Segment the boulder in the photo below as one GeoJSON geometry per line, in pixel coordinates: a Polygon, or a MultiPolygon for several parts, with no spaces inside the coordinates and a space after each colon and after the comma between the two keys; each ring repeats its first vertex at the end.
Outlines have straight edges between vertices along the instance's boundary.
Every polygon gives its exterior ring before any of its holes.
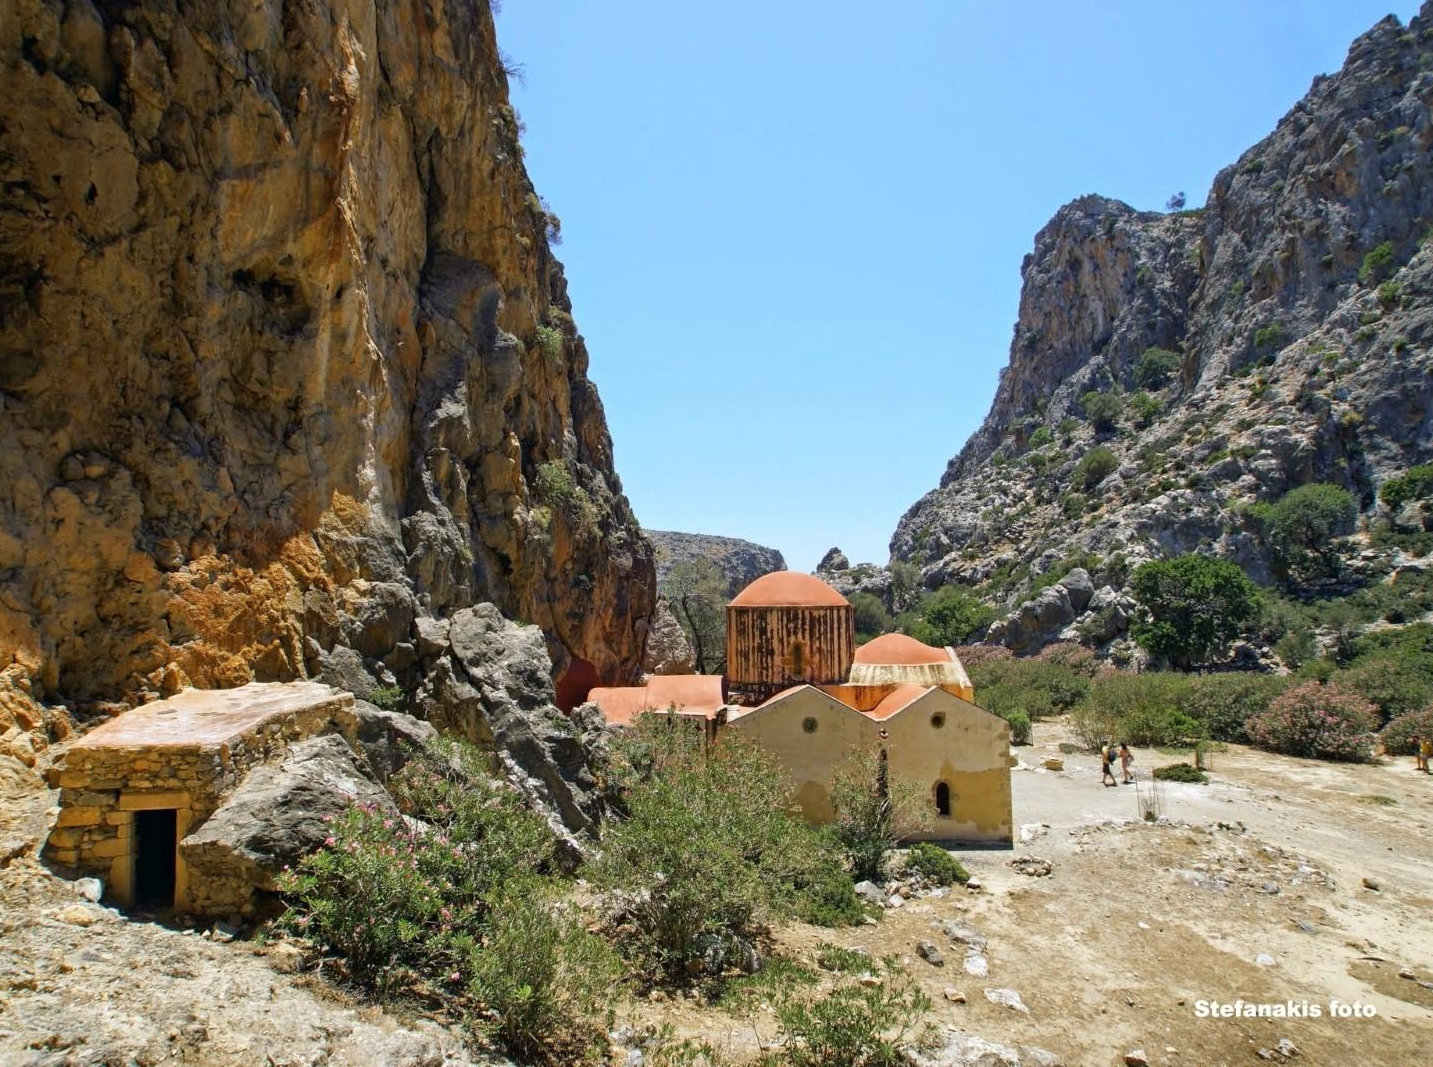
{"type": "Polygon", "coordinates": [[[381,709],[365,701],[357,700],[349,714],[352,720],[342,723],[346,733],[351,730],[358,749],[366,759],[379,781],[385,782],[404,767],[412,753],[428,746],[439,735],[431,724],[402,713],[381,709]]]}
{"type": "Polygon", "coordinates": [[[992,1042],[975,1035],[952,1029],[941,1035],[932,1046],[917,1052],[908,1053],[905,1062],[911,1067],[1062,1067],[1064,1061],[1058,1056],[1046,1050],[1032,1046],[1013,1047],[992,1042]]]}
{"type": "Polygon", "coordinates": [[[1073,610],[1077,614],[1083,612],[1090,603],[1095,591],[1090,575],[1084,568],[1074,568],[1060,580],[1057,584],[1065,590],[1073,610]]]}
{"type": "Polygon", "coordinates": [[[647,674],[665,675],[695,673],[694,654],[691,644],[666,599],[662,598],[658,602],[648,629],[647,641],[643,656],[643,671],[647,674]]]}
{"type": "Polygon", "coordinates": [[[352,749],[337,735],[325,735],[293,744],[281,762],[255,767],[213,815],[180,842],[180,850],[191,869],[191,884],[208,892],[231,890],[235,901],[244,897],[250,889],[274,890],[278,874],[318,848],[330,832],[325,817],[335,817],[354,804],[371,805],[396,817],[399,813],[387,793],[361,770],[352,749]]]}
{"type": "Polygon", "coordinates": [[[1033,652],[1058,639],[1061,633],[1077,616],[1069,591],[1063,585],[1057,584],[1043,589],[1033,598],[1022,603],[1010,616],[993,624],[986,638],[987,643],[1001,644],[1017,653],[1033,652]]]}
{"type": "MultiPolygon", "coordinates": [[[[520,789],[557,830],[582,831],[592,826],[602,806],[591,764],[593,738],[580,736],[575,724],[556,707],[550,661],[542,629],[510,622],[492,603],[458,611],[449,620],[449,651],[436,658],[414,695],[414,703],[425,718],[440,728],[494,749],[505,776],[520,789]]],[[[569,854],[577,847],[575,841],[567,840],[569,854]]]]}

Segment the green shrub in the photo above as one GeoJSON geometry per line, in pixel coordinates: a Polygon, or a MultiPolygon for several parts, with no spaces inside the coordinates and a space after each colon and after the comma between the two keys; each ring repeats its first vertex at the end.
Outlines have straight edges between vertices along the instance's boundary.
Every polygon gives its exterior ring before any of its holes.
{"type": "Polygon", "coordinates": [[[945,849],[930,842],[919,842],[909,850],[905,866],[907,870],[914,872],[941,885],[964,884],[969,881],[970,875],[963,865],[945,849]]]}
{"type": "Polygon", "coordinates": [[[1132,673],[1121,671],[1108,671],[1096,676],[1091,685],[1088,698],[1074,710],[1071,721],[1085,747],[1094,748],[1107,741],[1126,741],[1137,746],[1168,746],[1205,736],[1202,725],[1180,710],[1180,700],[1188,684],[1185,676],[1167,672],[1132,673]]]}
{"type": "Polygon", "coordinates": [[[1030,449],[1038,449],[1043,447],[1051,442],[1053,438],[1050,429],[1043,425],[1034,430],[1027,443],[1030,449]]]}
{"type": "Polygon", "coordinates": [[[1243,672],[1191,675],[1176,698],[1178,709],[1200,725],[1202,735],[1216,741],[1246,742],[1245,724],[1249,718],[1262,713],[1289,686],[1289,679],[1280,676],[1243,672]]]}
{"type": "Polygon", "coordinates": [[[1009,708],[1000,713],[1010,727],[1011,743],[1017,746],[1027,745],[1031,743],[1032,735],[1032,724],[1029,715],[1023,709],[1009,708]]]}
{"type": "Polygon", "coordinates": [[[1140,605],[1140,614],[1130,630],[1138,644],[1147,651],[1183,670],[1208,662],[1212,655],[1246,630],[1259,618],[1263,605],[1257,588],[1236,564],[1214,556],[1186,555],[1166,560],[1146,562],[1133,573],[1130,589],[1140,605]]]}
{"type": "Polygon", "coordinates": [[[1365,657],[1338,676],[1338,683],[1366,699],[1377,708],[1382,723],[1433,704],[1433,664],[1428,657],[1404,658],[1387,655],[1365,657]]]}
{"type": "Polygon", "coordinates": [[[1318,649],[1316,638],[1312,630],[1305,627],[1299,627],[1290,630],[1277,640],[1272,649],[1283,664],[1291,669],[1296,669],[1317,655],[1318,649]]]}
{"type": "Polygon", "coordinates": [[[800,870],[792,877],[795,896],[793,911],[797,918],[812,925],[831,928],[859,925],[865,921],[867,910],[855,892],[853,880],[844,869],[837,848],[824,851],[806,870],[800,870]]]}
{"type": "Polygon", "coordinates": [[[851,752],[834,774],[829,795],[835,816],[830,829],[847,856],[855,880],[877,880],[882,877],[887,858],[901,839],[927,827],[929,819],[925,797],[921,792],[900,780],[891,781],[884,751],[875,754],[860,750],[851,752]]]}
{"type": "Polygon", "coordinates": [[[1433,464],[1422,464],[1409,469],[1405,474],[1388,479],[1379,490],[1379,499],[1394,512],[1400,511],[1408,501],[1433,498],[1433,464]]]}
{"type": "Polygon", "coordinates": [[[367,698],[370,703],[383,710],[392,710],[400,706],[405,692],[399,686],[392,686],[380,685],[371,690],[367,698]]]}
{"type": "Polygon", "coordinates": [[[1154,778],[1169,781],[1203,784],[1208,783],[1208,776],[1202,771],[1187,763],[1176,763],[1156,768],[1152,773],[1154,778]]]}
{"type": "Polygon", "coordinates": [[[613,776],[625,817],[608,824],[601,854],[585,871],[597,888],[619,892],[632,901],[627,935],[617,945],[643,977],[686,981],[703,972],[721,971],[720,961],[739,951],[775,917],[795,911],[800,888],[828,885],[831,854],[819,832],[788,812],[793,787],[770,755],[731,731],[709,744],[702,729],[673,719],[647,716],[617,747],[613,776]]]}
{"type": "Polygon", "coordinates": [[[572,499],[579,490],[569,465],[564,460],[551,460],[538,464],[535,470],[535,487],[538,494],[543,500],[553,503],[562,503],[572,499]]]}
{"type": "Polygon", "coordinates": [[[1388,723],[1383,729],[1380,735],[1387,755],[1413,755],[1416,750],[1412,738],[1433,739],[1433,707],[1405,713],[1388,723]]]}
{"type": "Polygon", "coordinates": [[[790,993],[777,1007],[781,1044],[761,1057],[761,1067],[900,1067],[906,1063],[910,1047],[924,1043],[923,1020],[931,1009],[930,1000],[894,956],[883,961],[881,979],[871,985],[847,978],[825,993],[790,993]]]}
{"type": "Polygon", "coordinates": [[[923,642],[938,647],[963,645],[972,637],[984,631],[995,618],[996,611],[958,586],[945,586],[930,596],[921,606],[919,622],[910,628],[910,635],[923,642]]]}
{"type": "Polygon", "coordinates": [[[1060,499],[1060,509],[1064,518],[1073,520],[1081,518],[1087,512],[1088,502],[1084,496],[1077,493],[1065,493],[1060,499]]]}
{"type": "Polygon", "coordinates": [[[1176,352],[1152,346],[1143,353],[1136,364],[1134,373],[1136,381],[1145,388],[1155,390],[1164,388],[1175,373],[1181,368],[1182,359],[1176,352]]]}
{"type": "Polygon", "coordinates": [[[1073,476],[1073,482],[1085,490],[1091,489],[1119,467],[1119,462],[1112,450],[1102,445],[1096,445],[1083,456],[1076,466],[1073,476]]]}
{"type": "Polygon", "coordinates": [[[1135,424],[1139,428],[1144,428],[1150,425],[1163,409],[1161,402],[1146,392],[1137,392],[1130,397],[1129,405],[1135,424]]]}
{"type": "Polygon", "coordinates": [[[1255,349],[1269,349],[1279,345],[1285,337],[1285,330],[1282,324],[1275,322],[1260,327],[1254,332],[1253,343],[1255,349]]]}
{"type": "Polygon", "coordinates": [[[1378,725],[1376,709],[1370,702],[1334,683],[1309,682],[1293,687],[1272,702],[1268,710],[1251,718],[1245,727],[1253,745],[1293,756],[1361,761],[1371,757],[1373,739],[1372,732],[1378,725]]]}
{"type": "Polygon", "coordinates": [[[1006,719],[1017,713],[1023,713],[1033,720],[1062,713],[1081,701],[1089,691],[1090,681],[1084,664],[1075,667],[1056,658],[1012,658],[978,659],[970,663],[963,660],[971,677],[980,706],[1006,719]]]}
{"type": "Polygon", "coordinates": [[[1390,280],[1379,284],[1377,291],[1377,298],[1380,304],[1386,309],[1391,309],[1401,301],[1402,288],[1399,282],[1390,280]]]}
{"type": "Polygon", "coordinates": [[[1394,249],[1391,241],[1384,241],[1376,246],[1364,256],[1359,273],[1359,280],[1365,284],[1372,284],[1381,280],[1390,273],[1394,263],[1394,249]]]}
{"type": "Polygon", "coordinates": [[[555,903],[559,880],[551,875],[555,844],[547,824],[523,806],[516,793],[487,777],[485,757],[471,746],[450,743],[413,758],[388,784],[398,806],[414,823],[372,808],[354,807],[333,820],[324,846],[279,880],[288,908],[278,925],[337,958],[349,978],[382,996],[437,989],[472,1025],[498,1039],[511,1054],[539,1061],[583,1062],[600,1047],[604,1029],[602,1012],[615,971],[609,951],[585,929],[580,913],[555,903]]]}
{"type": "Polygon", "coordinates": [[[535,332],[537,347],[549,364],[555,366],[560,365],[563,353],[564,339],[560,331],[550,326],[539,325],[535,332]]]}
{"type": "Polygon", "coordinates": [[[1091,390],[1082,395],[1080,402],[1086,416],[1098,432],[1108,432],[1114,430],[1124,406],[1123,396],[1116,390],[1102,392],[1091,390]]]}

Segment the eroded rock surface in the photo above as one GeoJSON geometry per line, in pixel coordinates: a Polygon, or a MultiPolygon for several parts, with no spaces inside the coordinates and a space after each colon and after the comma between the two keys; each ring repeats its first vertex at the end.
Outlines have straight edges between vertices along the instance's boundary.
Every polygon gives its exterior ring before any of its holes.
{"type": "MultiPolygon", "coordinates": [[[[1093,575],[1095,589],[1118,594],[1130,570],[1144,559],[1211,550],[1237,561],[1256,581],[1270,580],[1270,551],[1249,533],[1239,507],[1314,481],[1349,488],[1369,517],[1387,517],[1375,494],[1385,480],[1433,457],[1433,246],[1424,241],[1433,213],[1433,6],[1405,25],[1389,16],[1353,43],[1341,72],[1318,78],[1272,133],[1217,175],[1204,208],[1167,214],[1141,211],[1100,196],[1083,196],[1062,207],[1040,232],[1022,267],[1023,290],[1009,358],[989,414],[932,490],[903,516],[891,541],[892,560],[919,565],[924,586],[976,586],[996,577],[1008,622],[994,632],[1018,648],[1034,631],[1038,646],[1065,613],[1052,599],[1030,604],[1032,583],[1060,560],[1087,554],[1116,563],[1093,575]],[[1118,413],[1109,425],[1097,426],[1081,400],[1089,392],[1119,395],[1118,413]],[[1104,474],[1079,465],[1096,446],[1110,449],[1114,465],[1104,474]],[[1145,353],[1156,347],[1172,354],[1163,374],[1140,368],[1145,353]]],[[[1129,620],[1123,605],[1106,594],[1080,610],[1086,642],[1102,646],[1123,632],[1129,620]]],[[[1422,513],[1399,517],[1411,529],[1424,525],[1422,513]]]]}
{"type": "Polygon", "coordinates": [[[535,624],[558,676],[579,659],[607,682],[636,676],[655,592],[652,554],[620,489],[603,412],[547,232],[552,223],[525,172],[487,3],[473,0],[422,8],[386,0],[328,0],[306,5],[18,2],[0,17],[0,574],[0,743],[25,759],[15,726],[32,749],[55,736],[29,705],[131,703],[193,685],[327,676],[368,698],[421,685],[423,624],[486,601],[535,624]]]}

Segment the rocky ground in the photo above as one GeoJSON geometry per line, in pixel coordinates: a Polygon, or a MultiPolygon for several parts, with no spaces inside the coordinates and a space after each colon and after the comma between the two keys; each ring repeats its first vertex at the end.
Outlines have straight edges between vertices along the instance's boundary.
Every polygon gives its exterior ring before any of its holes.
{"type": "MultiPolygon", "coordinates": [[[[1336,765],[1277,756],[1238,747],[1217,755],[1210,785],[1162,784],[1165,823],[1139,823],[1135,787],[1102,788],[1095,758],[1058,751],[1069,735],[1058,725],[1040,724],[1015,773],[1015,817],[1032,838],[1012,852],[960,853],[982,889],[913,900],[874,925],[841,932],[799,926],[781,932],[782,948],[812,963],[823,942],[900,955],[931,997],[943,1039],[982,1040],[1006,1047],[1005,1058],[965,1058],[951,1049],[931,1063],[1044,1063],[1030,1048],[1043,1049],[1067,1064],[1118,1064],[1137,1050],[1153,1065],[1210,1065],[1282,1062],[1281,1039],[1298,1049],[1297,1063],[1424,1063],[1433,1052],[1433,813],[1433,780],[1413,773],[1410,759],[1388,766],[1336,765]],[[1316,1003],[1326,1012],[1320,1019],[1220,1019],[1196,1017],[1198,1000],[1316,1003]],[[965,931],[966,923],[985,941],[983,977],[967,972],[965,931]],[[1329,999],[1374,1007],[1372,1018],[1329,1018],[1329,999]],[[1026,855],[1050,861],[1048,877],[1017,874],[1010,861],[1026,855]],[[919,941],[934,940],[945,963],[935,968],[916,953],[919,941]],[[991,1000],[985,990],[1017,992],[1024,1011],[991,1000]],[[1065,760],[1062,773],[1039,767],[1047,755],[1065,760]]],[[[773,1015],[740,1018],[688,1003],[641,1006],[634,1019],[675,1021],[742,1056],[776,1034],[773,1015]]],[[[1139,751],[1136,768],[1144,772],[1175,757],[1139,751]]]]}
{"type": "MultiPolygon", "coordinates": [[[[911,899],[873,925],[838,931],[796,925],[779,931],[775,952],[812,964],[823,943],[897,955],[930,995],[944,1049],[926,1062],[1117,1064],[1137,1049],[1154,1065],[1250,1064],[1279,1059],[1281,1040],[1299,1049],[1298,1062],[1401,1064],[1427,1061],[1433,1048],[1433,780],[1414,773],[1409,759],[1385,765],[1337,765],[1277,756],[1238,747],[1216,754],[1210,785],[1162,784],[1163,823],[1137,821],[1137,787],[1102,787],[1093,757],[1059,751],[1070,736],[1060,724],[1040,724],[1015,773],[1015,818],[1027,839],[1014,850],[960,853],[982,888],[911,899]],[[1199,1000],[1317,1003],[1324,1017],[1270,1020],[1198,1018],[1199,1000]],[[1374,1008],[1372,1018],[1330,1018],[1330,998],[1374,1008]],[[1049,875],[1024,875],[1010,863],[1025,855],[1049,862],[1049,875]],[[944,961],[938,968],[917,954],[918,942],[932,941],[944,961]],[[1043,768],[1047,756],[1065,760],[1063,772],[1043,768]],[[1002,990],[1014,991],[1024,1009],[1008,1007],[1002,990]]],[[[50,824],[52,798],[27,771],[0,780],[0,929],[0,1064],[450,1064],[470,1061],[460,1036],[427,1019],[354,1003],[313,972],[292,973],[300,961],[287,949],[128,920],[89,901],[33,861],[34,843],[50,824]]],[[[715,1042],[739,1062],[776,1037],[775,1016],[758,1004],[729,1008],[660,995],[621,1004],[617,1025],[635,1030],[662,1023],[715,1042]]],[[[1142,772],[1178,757],[1140,750],[1135,767],[1142,772]]]]}

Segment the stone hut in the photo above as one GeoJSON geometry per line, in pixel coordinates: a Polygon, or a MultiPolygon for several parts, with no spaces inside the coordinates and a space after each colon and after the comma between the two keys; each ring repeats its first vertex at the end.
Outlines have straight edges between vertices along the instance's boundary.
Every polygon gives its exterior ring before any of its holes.
{"type": "Polygon", "coordinates": [[[831,685],[845,683],[854,656],[854,609],[840,593],[819,578],[798,572],[778,571],[761,576],[741,591],[727,606],[727,677],[730,690],[748,699],[761,700],[798,684],[831,685]]]}
{"type": "Polygon", "coordinates": [[[202,914],[228,914],[237,900],[251,896],[252,886],[209,885],[210,879],[195,878],[182,843],[216,811],[252,769],[279,760],[292,744],[324,733],[354,733],[354,696],[316,682],[254,683],[230,690],[187,690],[171,698],[128,711],[73,742],[51,775],[51,785],[60,787],[60,812],[44,851],[46,861],[77,876],[98,876],[105,884],[107,898],[124,907],[137,905],[202,914]]]}

